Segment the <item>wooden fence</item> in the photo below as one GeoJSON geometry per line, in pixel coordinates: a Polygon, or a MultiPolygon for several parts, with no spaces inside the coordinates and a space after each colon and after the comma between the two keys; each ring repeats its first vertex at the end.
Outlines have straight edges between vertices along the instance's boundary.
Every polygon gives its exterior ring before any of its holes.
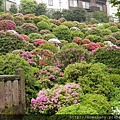
{"type": "Polygon", "coordinates": [[[0,75],[0,113],[3,113],[1,112],[6,110],[4,109],[13,108],[15,106],[22,106],[23,109],[25,109],[25,86],[24,73],[22,69],[18,69],[17,68],[16,73],[15,75],[0,75]]]}

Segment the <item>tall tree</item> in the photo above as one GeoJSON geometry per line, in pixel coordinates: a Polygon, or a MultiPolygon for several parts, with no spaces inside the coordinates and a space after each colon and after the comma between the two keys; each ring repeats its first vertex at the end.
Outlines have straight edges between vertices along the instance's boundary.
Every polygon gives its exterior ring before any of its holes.
{"type": "Polygon", "coordinates": [[[24,14],[34,14],[37,6],[37,4],[35,0],[21,0],[20,7],[21,5],[20,12],[22,12],[24,14]]]}
{"type": "Polygon", "coordinates": [[[11,12],[15,14],[15,12],[16,14],[18,10],[16,5],[14,4],[12,4],[9,10],[11,12]]]}
{"type": "Polygon", "coordinates": [[[4,0],[0,0],[0,12],[4,11],[4,0]]]}

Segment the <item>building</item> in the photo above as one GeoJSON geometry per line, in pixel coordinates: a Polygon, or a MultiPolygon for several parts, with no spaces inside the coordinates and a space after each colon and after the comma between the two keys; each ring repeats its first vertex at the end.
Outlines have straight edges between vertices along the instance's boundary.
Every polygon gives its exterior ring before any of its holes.
{"type": "Polygon", "coordinates": [[[5,10],[8,11],[9,11],[10,8],[12,4],[15,4],[16,6],[16,0],[5,0],[5,10]]]}

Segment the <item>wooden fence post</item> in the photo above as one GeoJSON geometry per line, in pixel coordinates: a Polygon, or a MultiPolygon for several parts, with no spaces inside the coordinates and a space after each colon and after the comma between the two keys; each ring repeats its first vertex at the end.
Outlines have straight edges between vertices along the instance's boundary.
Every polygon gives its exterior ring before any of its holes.
{"type": "Polygon", "coordinates": [[[23,69],[20,68],[16,70],[16,75],[19,75],[20,77],[20,87],[21,97],[20,95],[21,99],[20,97],[20,103],[24,105],[25,108],[25,84],[24,73],[23,69]]]}

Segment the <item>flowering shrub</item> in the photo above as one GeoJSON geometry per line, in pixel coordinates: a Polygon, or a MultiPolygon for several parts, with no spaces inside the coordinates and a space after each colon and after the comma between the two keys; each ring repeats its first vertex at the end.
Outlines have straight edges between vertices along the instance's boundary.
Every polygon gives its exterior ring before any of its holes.
{"type": "Polygon", "coordinates": [[[56,38],[56,36],[55,35],[51,33],[52,34],[44,34],[43,37],[44,40],[48,40],[52,38],[56,38]]]}
{"type": "Polygon", "coordinates": [[[96,35],[89,35],[84,38],[87,39],[88,39],[93,42],[102,42],[103,41],[101,37],[96,35]]]}
{"type": "Polygon", "coordinates": [[[27,36],[30,38],[30,42],[33,43],[34,41],[34,40],[38,39],[42,39],[42,35],[38,33],[31,33],[27,36]]]}
{"type": "Polygon", "coordinates": [[[64,25],[59,25],[61,26],[57,26],[57,27],[53,29],[53,34],[60,40],[64,40],[71,41],[71,37],[69,28],[68,27],[64,25]]]}
{"type": "Polygon", "coordinates": [[[72,31],[81,30],[79,28],[75,27],[71,27],[70,30],[72,31]]]}
{"type": "Polygon", "coordinates": [[[84,39],[82,43],[85,44],[89,44],[91,41],[88,39],[84,39]]]}
{"type": "Polygon", "coordinates": [[[19,50],[15,50],[14,49],[13,54],[16,54],[23,58],[27,61],[30,62],[28,63],[32,65],[36,63],[33,62],[33,57],[32,53],[31,55],[29,51],[19,50]]]}
{"type": "Polygon", "coordinates": [[[48,29],[49,31],[50,27],[48,23],[44,21],[41,21],[37,23],[37,26],[40,32],[40,30],[48,29]]]}
{"type": "Polygon", "coordinates": [[[60,25],[61,22],[59,20],[51,19],[50,22],[56,25],[60,25]]]}
{"type": "Polygon", "coordinates": [[[68,41],[66,40],[59,40],[61,41],[60,45],[61,49],[64,45],[68,44],[68,41]]]}
{"type": "Polygon", "coordinates": [[[15,30],[16,29],[16,25],[13,21],[7,20],[1,20],[0,23],[0,30],[5,30],[3,31],[10,30],[15,30]]]}
{"type": "Polygon", "coordinates": [[[91,35],[102,36],[102,33],[100,29],[96,28],[92,28],[86,32],[86,36],[91,35]]]}
{"type": "Polygon", "coordinates": [[[69,28],[74,27],[74,25],[72,21],[66,21],[60,24],[67,26],[69,28]]]}
{"type": "Polygon", "coordinates": [[[39,113],[49,114],[53,114],[58,111],[61,107],[66,106],[66,107],[74,104],[80,103],[80,99],[83,93],[82,94],[82,90],[80,86],[76,84],[72,83],[68,84],[67,84],[63,86],[62,85],[60,86],[56,86],[51,89],[41,90],[40,90],[36,99],[32,98],[31,101],[31,105],[34,112],[39,111],[39,113]]]}
{"type": "Polygon", "coordinates": [[[109,41],[113,43],[114,44],[115,44],[117,39],[113,36],[111,35],[107,35],[109,36],[106,36],[102,39],[105,41],[109,41]]]}
{"type": "Polygon", "coordinates": [[[15,22],[17,26],[21,26],[24,22],[24,18],[19,16],[15,16],[17,17],[14,17],[14,22],[15,22]]]}
{"type": "Polygon", "coordinates": [[[73,39],[73,43],[74,42],[79,45],[83,44],[82,43],[82,38],[78,37],[74,37],[73,39]]]}
{"type": "Polygon", "coordinates": [[[34,33],[38,31],[38,29],[34,24],[30,23],[24,23],[21,27],[21,29],[23,33],[24,34],[29,35],[30,33],[34,33]]]}
{"type": "Polygon", "coordinates": [[[120,48],[117,48],[113,46],[110,47],[110,46],[107,47],[99,49],[95,52],[94,60],[97,62],[100,62],[105,64],[109,67],[116,68],[120,68],[120,60],[118,56],[120,56],[120,48]]]}
{"type": "Polygon", "coordinates": [[[40,33],[42,35],[46,34],[50,34],[52,32],[48,30],[41,30],[40,33]]]}
{"type": "Polygon", "coordinates": [[[53,52],[52,52],[49,50],[37,48],[35,49],[32,51],[31,50],[31,54],[32,54],[34,58],[33,59],[36,64],[37,67],[42,68],[48,65],[53,65],[54,64],[53,61],[54,60],[53,57],[53,52]]]}
{"type": "Polygon", "coordinates": [[[64,18],[59,18],[58,20],[62,23],[66,21],[66,19],[64,18]]]}
{"type": "Polygon", "coordinates": [[[111,35],[116,38],[118,40],[120,40],[120,32],[116,32],[111,35]]]}
{"type": "Polygon", "coordinates": [[[29,41],[30,39],[27,35],[21,34],[22,38],[26,41],[29,41]]]}
{"type": "Polygon", "coordinates": [[[60,83],[60,79],[59,78],[63,76],[63,73],[60,71],[62,70],[57,67],[53,66],[47,66],[41,70],[39,76],[38,77],[39,83],[42,89],[43,88],[50,88],[54,86],[55,84],[59,84],[60,83]]]}
{"type": "Polygon", "coordinates": [[[14,21],[14,17],[10,14],[6,13],[7,14],[3,14],[0,16],[0,20],[7,20],[14,21]]]}
{"type": "Polygon", "coordinates": [[[55,56],[57,60],[57,62],[58,60],[60,64],[59,67],[60,68],[63,70],[70,64],[72,64],[76,62],[80,62],[85,61],[83,60],[89,61],[89,55],[86,49],[85,51],[83,48],[78,48],[80,49],[76,48],[70,48],[72,49],[68,48],[70,49],[66,49],[59,52],[55,54],[55,56]]]}
{"type": "Polygon", "coordinates": [[[36,39],[33,44],[37,47],[42,44],[43,44],[47,41],[46,40],[38,39],[36,39]]]}
{"type": "Polygon", "coordinates": [[[11,30],[4,32],[5,31],[0,31],[0,37],[1,35],[0,40],[0,55],[4,54],[9,53],[16,49],[24,49],[24,47],[25,43],[23,37],[22,39],[22,35],[21,37],[17,32],[11,30]]]}
{"type": "Polygon", "coordinates": [[[83,39],[84,37],[84,33],[78,30],[74,31],[71,31],[72,40],[74,37],[79,37],[83,39]]]}
{"type": "Polygon", "coordinates": [[[118,30],[119,29],[115,26],[111,26],[107,28],[109,29],[113,32],[117,32],[118,30]]]}

